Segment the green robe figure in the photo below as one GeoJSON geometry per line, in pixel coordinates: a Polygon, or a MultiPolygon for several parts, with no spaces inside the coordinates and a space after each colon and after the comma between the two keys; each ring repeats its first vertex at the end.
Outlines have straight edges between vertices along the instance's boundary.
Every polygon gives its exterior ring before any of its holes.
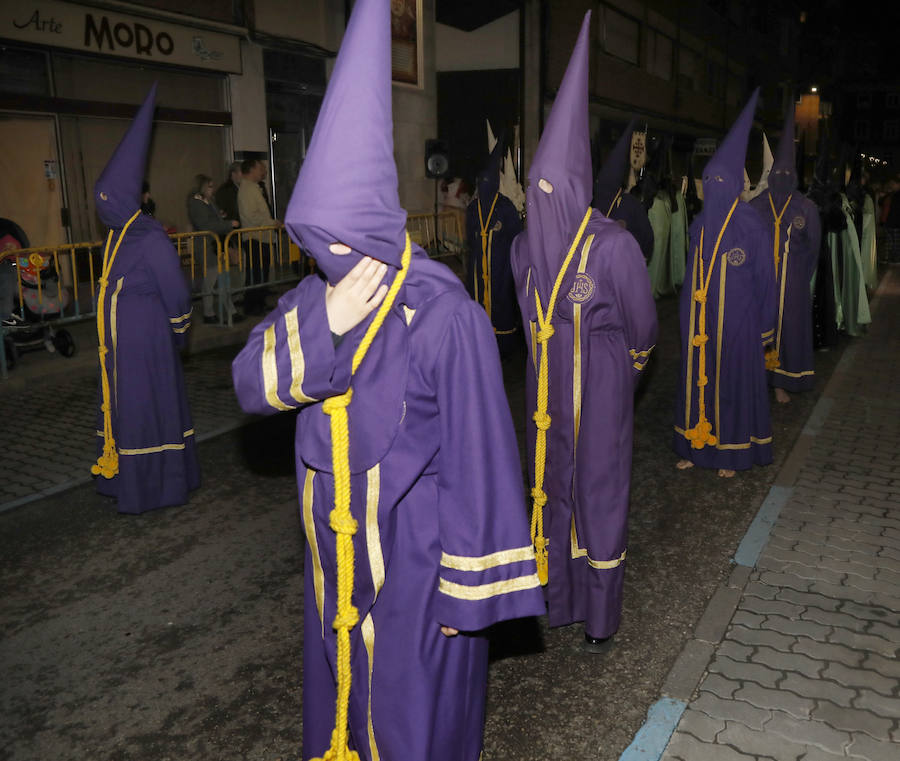
{"type": "Polygon", "coordinates": [[[648,266],[648,273],[650,277],[652,292],[654,300],[672,292],[672,280],[669,269],[670,240],[672,219],[672,210],[666,192],[658,191],[648,212],[648,216],[653,230],[654,240],[653,254],[648,266]]]}
{"type": "Polygon", "coordinates": [[[861,336],[864,332],[864,326],[871,322],[864,272],[860,254],[860,245],[853,219],[850,203],[845,194],[841,194],[842,209],[846,224],[842,231],[828,233],[828,243],[831,254],[833,270],[836,274],[834,281],[834,290],[837,326],[851,336],[861,336]],[[839,279],[837,273],[841,274],[839,279]]]}
{"type": "Polygon", "coordinates": [[[678,289],[683,285],[686,267],[686,260],[688,245],[688,224],[686,204],[683,192],[676,192],[675,197],[675,204],[672,210],[671,219],[669,251],[671,282],[673,289],[678,289]]]}

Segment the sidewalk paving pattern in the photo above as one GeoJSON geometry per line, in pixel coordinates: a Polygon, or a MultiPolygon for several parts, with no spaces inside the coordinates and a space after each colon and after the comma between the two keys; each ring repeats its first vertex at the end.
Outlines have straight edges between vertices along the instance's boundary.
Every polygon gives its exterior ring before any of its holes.
{"type": "Polygon", "coordinates": [[[753,569],[738,567],[713,600],[662,691],[671,698],[691,698],[662,756],[662,761],[747,761],[754,758],[781,761],[825,761],[842,758],[895,761],[900,758],[900,429],[900,337],[895,330],[900,316],[900,270],[894,268],[884,276],[871,331],[847,350],[772,492],[784,504],[753,569]],[[697,690],[684,675],[696,674],[705,667],[697,690]]]}
{"type": "MultiPolygon", "coordinates": [[[[96,337],[92,323],[78,325],[79,354],[74,361],[43,353],[24,355],[21,367],[11,373],[12,381],[0,381],[0,418],[4,423],[0,440],[4,453],[4,478],[0,480],[0,512],[90,481],[90,469],[96,457],[98,375],[96,369],[96,337]],[[15,377],[22,372],[30,373],[26,383],[15,377]],[[39,374],[44,368],[52,378],[47,382],[39,374]]],[[[229,362],[222,359],[234,355],[246,338],[249,326],[230,332],[205,326],[200,329],[201,338],[193,340],[193,351],[183,358],[186,385],[197,438],[200,442],[244,424],[252,419],[240,410],[233,391],[229,362]],[[201,351],[210,345],[223,347],[210,351],[201,351]]]]}

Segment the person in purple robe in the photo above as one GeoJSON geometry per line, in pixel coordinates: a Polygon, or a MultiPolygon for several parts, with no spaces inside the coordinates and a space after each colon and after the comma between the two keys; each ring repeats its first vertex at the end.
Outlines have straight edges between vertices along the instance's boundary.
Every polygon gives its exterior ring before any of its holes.
{"type": "Polygon", "coordinates": [[[466,282],[466,289],[473,298],[483,306],[493,326],[501,356],[509,356],[519,342],[519,321],[513,280],[509,260],[512,241],[522,229],[522,221],[512,201],[499,191],[501,166],[506,151],[505,140],[501,135],[490,155],[488,165],[476,178],[477,193],[466,209],[466,230],[469,255],[466,282]]]}
{"type": "Polygon", "coordinates": [[[764,354],[764,347],[773,341],[775,329],[775,282],[772,234],[749,203],[741,201],[747,143],[758,98],[756,90],[703,171],[703,209],[691,225],[685,285],[680,294],[681,364],[674,419],[674,450],[682,458],[676,466],[682,470],[694,465],[717,469],[721,477],[734,477],[735,471],[772,463],[772,436],[764,354]]]}
{"type": "Polygon", "coordinates": [[[356,0],[307,154],[284,217],[291,238],[315,257],[319,272],[302,280],[253,331],[233,365],[234,387],[243,410],[264,415],[299,408],[295,445],[303,528],[306,535],[303,660],[303,758],[349,759],[349,746],[365,761],[408,758],[435,761],[477,761],[481,753],[488,651],[483,629],[504,619],[543,614],[544,605],[529,537],[518,452],[490,321],[453,273],[409,241],[393,155],[389,0],[356,0]]]}
{"type": "Polygon", "coordinates": [[[526,230],[513,241],[512,265],[529,353],[526,376],[529,463],[533,502],[532,533],[549,608],[549,622],[552,627],[583,621],[587,650],[601,651],[618,628],[621,616],[633,434],[633,391],[657,338],[657,318],[644,259],[633,235],[592,207],[588,107],[588,64],[590,15],[588,11],[528,174],[526,230]]]}
{"type": "Polygon", "coordinates": [[[815,383],[811,281],[816,271],[821,240],[821,228],[818,210],[814,203],[799,193],[796,169],[794,137],[794,106],[792,101],[789,106],[782,133],[768,178],[768,191],[757,196],[750,202],[773,232],[773,263],[775,274],[777,309],[774,343],[766,358],[769,384],[774,387],[776,400],[783,404],[790,401],[790,393],[810,390],[815,383]]]}
{"type": "Polygon", "coordinates": [[[654,248],[654,235],[647,212],[639,198],[623,189],[629,173],[632,135],[636,120],[632,118],[608,155],[595,180],[593,194],[593,206],[607,217],[620,223],[635,239],[638,244],[646,262],[650,261],[654,248]]]}
{"type": "Polygon", "coordinates": [[[98,493],[116,498],[119,513],[140,513],[157,508],[187,503],[190,491],[199,487],[200,477],[193,425],[179,356],[190,328],[192,307],[189,286],[181,271],[178,255],[159,221],[141,211],[141,191],[152,128],[156,89],[154,85],[93,188],[98,217],[109,229],[101,272],[97,308],[101,384],[97,436],[98,461],[92,468],[98,493]]]}

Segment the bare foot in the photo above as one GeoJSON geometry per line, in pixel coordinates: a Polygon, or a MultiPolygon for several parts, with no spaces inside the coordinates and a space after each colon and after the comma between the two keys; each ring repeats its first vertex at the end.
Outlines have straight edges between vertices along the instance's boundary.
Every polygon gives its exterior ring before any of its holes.
{"type": "Polygon", "coordinates": [[[784,404],[788,403],[792,400],[790,396],[783,388],[775,387],[775,397],[777,402],[784,404]]]}
{"type": "Polygon", "coordinates": [[[676,468],[680,470],[685,470],[694,467],[694,463],[686,459],[681,459],[676,464],[676,468]]]}
{"type": "Polygon", "coordinates": [[[718,469],[718,476],[724,478],[733,478],[735,475],[735,470],[729,469],[718,469]]]}

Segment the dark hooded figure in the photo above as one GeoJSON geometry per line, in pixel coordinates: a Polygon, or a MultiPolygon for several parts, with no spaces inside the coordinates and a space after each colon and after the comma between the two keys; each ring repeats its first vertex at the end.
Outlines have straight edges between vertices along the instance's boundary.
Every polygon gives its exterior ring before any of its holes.
{"type": "Polygon", "coordinates": [[[189,491],[198,487],[200,481],[193,426],[185,390],[179,352],[190,326],[191,310],[190,292],[177,255],[160,222],[141,212],[141,190],[152,127],[156,88],[154,84],[129,129],[93,188],[98,217],[109,229],[100,280],[97,314],[101,377],[101,408],[98,414],[98,462],[93,467],[98,493],[117,498],[118,512],[139,513],[161,507],[186,503],[189,491]]]}
{"type": "Polygon", "coordinates": [[[794,132],[794,104],[791,100],[768,180],[767,191],[757,196],[750,202],[773,233],[773,261],[776,287],[777,309],[775,340],[766,358],[769,384],[776,388],[776,398],[782,403],[790,400],[788,392],[810,390],[814,385],[814,354],[813,350],[811,284],[817,266],[821,241],[821,227],[818,210],[814,203],[799,193],[796,171],[794,132]]]}
{"type": "Polygon", "coordinates": [[[400,207],[393,147],[389,0],[356,0],[308,150],[284,218],[292,239],[315,256],[320,274],[307,276],[254,330],[233,365],[235,389],[243,409],[263,415],[297,408],[296,465],[306,543],[303,654],[303,758],[348,759],[348,744],[363,759],[428,759],[432,761],[477,761],[481,753],[489,642],[479,631],[500,620],[543,613],[544,606],[529,540],[519,457],[490,321],[448,268],[432,260],[405,234],[406,212],[400,207]],[[332,311],[330,304],[366,272],[370,289],[360,297],[370,310],[349,320],[346,310],[332,311]]]}
{"type": "Polygon", "coordinates": [[[483,306],[493,326],[501,355],[506,356],[515,349],[520,324],[509,258],[512,241],[522,228],[521,219],[512,201],[499,192],[501,166],[506,150],[504,138],[502,134],[491,153],[486,167],[476,178],[477,191],[466,212],[466,228],[469,256],[466,285],[470,295],[483,306]]]}
{"type": "Polygon", "coordinates": [[[681,369],[675,412],[674,449],[682,459],[677,466],[682,469],[695,465],[719,469],[720,476],[731,477],[735,471],[772,463],[772,434],[763,347],[773,341],[775,322],[775,280],[772,256],[772,236],[754,209],[741,200],[747,142],[758,97],[757,89],[703,171],[704,207],[691,226],[685,286],[680,297],[681,369]]]}
{"type": "Polygon", "coordinates": [[[592,207],[588,110],[589,12],[587,13],[528,174],[527,227],[513,244],[513,269],[529,350],[526,384],[529,423],[527,436],[533,502],[532,535],[537,550],[539,575],[545,584],[551,627],[583,621],[588,648],[595,651],[618,630],[621,614],[633,433],[633,392],[656,340],[657,320],[644,260],[633,236],[592,207]]]}
{"type": "Polygon", "coordinates": [[[608,155],[603,165],[597,174],[594,184],[593,206],[605,216],[618,222],[636,239],[646,262],[651,259],[654,244],[653,231],[646,210],[635,196],[625,191],[624,186],[629,173],[632,135],[636,121],[632,118],[608,155]]]}

